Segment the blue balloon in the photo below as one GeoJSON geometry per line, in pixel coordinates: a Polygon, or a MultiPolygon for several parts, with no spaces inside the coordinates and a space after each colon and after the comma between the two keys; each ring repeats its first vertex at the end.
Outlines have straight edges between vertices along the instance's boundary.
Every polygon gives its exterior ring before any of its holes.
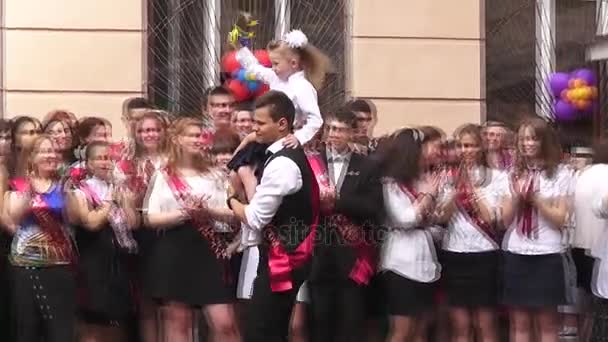
{"type": "Polygon", "coordinates": [[[245,69],[239,69],[237,79],[241,81],[242,82],[246,81],[246,73],[245,69]]]}
{"type": "Polygon", "coordinates": [[[258,89],[260,85],[259,82],[255,81],[249,81],[248,84],[248,89],[253,92],[254,92],[258,89]]]}

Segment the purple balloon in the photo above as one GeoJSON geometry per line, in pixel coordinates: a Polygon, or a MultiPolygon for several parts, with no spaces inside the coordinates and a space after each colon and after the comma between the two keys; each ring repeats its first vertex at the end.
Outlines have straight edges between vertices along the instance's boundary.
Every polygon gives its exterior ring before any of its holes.
{"type": "Polygon", "coordinates": [[[589,69],[579,69],[574,71],[572,75],[574,79],[581,79],[585,81],[589,86],[593,86],[597,84],[597,80],[595,76],[594,72],[589,69]]]}
{"type": "Polygon", "coordinates": [[[562,91],[568,88],[568,82],[570,79],[570,75],[566,73],[559,72],[552,74],[549,80],[549,85],[552,93],[556,98],[560,97],[562,91]]]}
{"type": "Polygon", "coordinates": [[[577,110],[572,105],[562,100],[558,100],[554,106],[555,116],[558,121],[574,121],[577,117],[577,110]]]}

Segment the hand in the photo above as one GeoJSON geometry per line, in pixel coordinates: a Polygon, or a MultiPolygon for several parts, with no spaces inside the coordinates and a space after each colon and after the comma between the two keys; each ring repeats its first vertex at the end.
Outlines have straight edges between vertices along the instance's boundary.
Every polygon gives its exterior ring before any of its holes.
{"type": "Polygon", "coordinates": [[[436,198],[438,193],[440,180],[440,175],[438,174],[428,173],[422,177],[422,183],[420,187],[420,193],[427,194],[435,198],[436,198]]]}
{"type": "Polygon", "coordinates": [[[284,141],[283,142],[283,146],[291,148],[297,148],[300,144],[300,143],[296,137],[292,134],[288,134],[290,135],[286,136],[284,141]]]}
{"type": "Polygon", "coordinates": [[[210,196],[205,194],[200,196],[194,195],[190,195],[184,202],[185,207],[184,208],[191,218],[201,218],[205,216],[207,212],[208,207],[207,202],[210,198],[210,196]]]}
{"type": "Polygon", "coordinates": [[[229,244],[226,249],[225,255],[229,258],[237,252],[239,247],[240,247],[240,242],[241,241],[237,240],[229,244]]]}
{"type": "Polygon", "coordinates": [[[513,187],[513,194],[516,199],[521,202],[526,202],[530,200],[530,195],[532,195],[528,192],[528,188],[529,188],[532,181],[532,177],[522,177],[516,181],[513,187]]]}

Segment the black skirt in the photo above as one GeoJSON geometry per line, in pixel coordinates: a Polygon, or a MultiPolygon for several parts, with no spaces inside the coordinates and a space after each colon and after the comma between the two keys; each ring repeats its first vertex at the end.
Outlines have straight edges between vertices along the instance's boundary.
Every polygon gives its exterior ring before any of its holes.
{"type": "Polygon", "coordinates": [[[200,306],[229,303],[233,301],[235,296],[230,275],[230,264],[216,258],[208,243],[194,227],[188,223],[161,232],[150,250],[144,272],[144,296],[163,301],[173,301],[194,306],[200,306]]]}
{"type": "Polygon", "coordinates": [[[382,285],[386,296],[386,309],[391,316],[415,316],[430,310],[434,303],[434,296],[436,287],[436,283],[427,283],[419,282],[406,278],[391,271],[386,271],[381,274],[382,285]]]}
{"type": "Polygon", "coordinates": [[[554,306],[566,304],[566,298],[564,262],[564,256],[559,253],[543,255],[522,255],[504,252],[503,256],[504,264],[503,297],[503,304],[508,306],[521,307],[537,308],[554,306]]]}
{"type": "Polygon", "coordinates": [[[78,267],[79,306],[80,318],[88,323],[105,325],[118,323],[127,319],[130,313],[135,311],[132,293],[131,273],[128,265],[130,256],[118,248],[114,240],[114,234],[112,228],[108,226],[97,232],[90,232],[81,227],[77,228],[76,237],[80,253],[78,267]]]}
{"type": "Polygon", "coordinates": [[[242,166],[258,166],[264,161],[266,150],[269,145],[253,142],[248,144],[235,155],[232,159],[226,166],[231,170],[236,171],[242,166]]]}
{"type": "Polygon", "coordinates": [[[500,251],[493,251],[474,253],[462,253],[443,251],[441,255],[442,271],[442,276],[444,287],[446,291],[449,305],[456,306],[494,306],[498,304],[500,279],[498,269],[500,251]]]}

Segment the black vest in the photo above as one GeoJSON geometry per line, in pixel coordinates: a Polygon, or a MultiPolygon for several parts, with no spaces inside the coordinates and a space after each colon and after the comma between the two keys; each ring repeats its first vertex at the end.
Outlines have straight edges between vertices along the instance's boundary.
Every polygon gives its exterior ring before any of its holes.
{"type": "Polygon", "coordinates": [[[318,208],[319,202],[318,194],[314,199],[312,187],[315,181],[314,176],[303,149],[300,147],[294,149],[290,148],[284,148],[279,151],[268,158],[267,165],[275,158],[281,156],[291,159],[298,167],[302,176],[302,186],[300,190],[290,195],[285,196],[282,201],[270,224],[272,229],[277,233],[282,244],[286,251],[290,253],[300,245],[310,232],[313,219],[313,204],[315,200],[318,208]]]}

